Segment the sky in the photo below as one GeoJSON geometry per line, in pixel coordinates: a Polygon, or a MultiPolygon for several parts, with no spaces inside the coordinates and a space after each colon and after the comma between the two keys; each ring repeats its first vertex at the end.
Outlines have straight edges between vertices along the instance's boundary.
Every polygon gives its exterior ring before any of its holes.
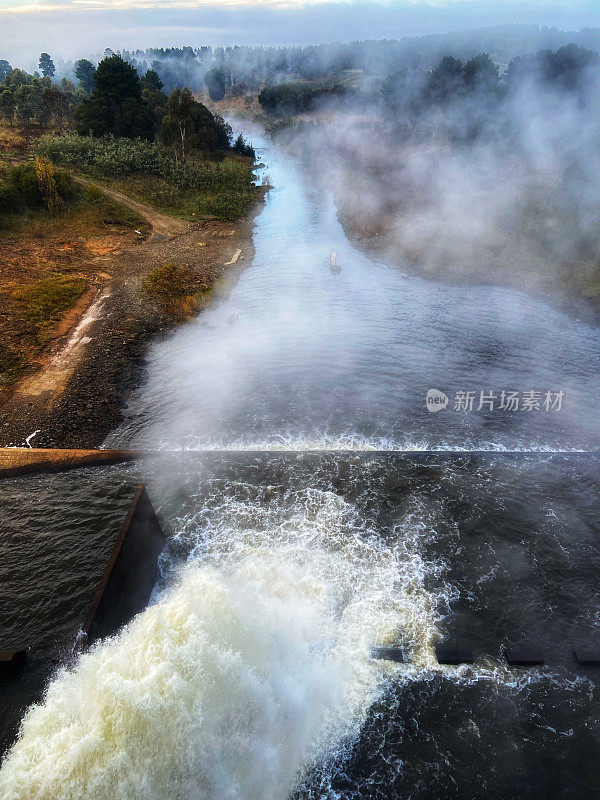
{"type": "Polygon", "coordinates": [[[250,44],[266,45],[303,44],[371,38],[399,38],[403,36],[424,35],[509,23],[526,23],[568,30],[600,26],[600,0],[328,0],[213,0],[209,3],[204,0],[0,0],[0,58],[7,58],[15,67],[32,68],[42,50],[49,51],[56,60],[101,54],[107,46],[114,50],[160,46],[250,44]]]}

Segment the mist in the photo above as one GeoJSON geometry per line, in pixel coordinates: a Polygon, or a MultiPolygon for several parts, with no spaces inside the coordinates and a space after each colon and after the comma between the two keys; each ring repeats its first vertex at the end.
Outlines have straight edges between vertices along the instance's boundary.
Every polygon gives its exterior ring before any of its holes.
{"type": "MultiPolygon", "coordinates": [[[[344,229],[359,246],[390,263],[403,264],[408,270],[445,280],[500,284],[546,290],[549,295],[573,291],[583,297],[595,292],[600,261],[600,165],[598,105],[600,98],[600,59],[589,52],[580,66],[550,79],[541,67],[545,54],[515,59],[508,70],[487,85],[453,96],[454,87],[439,88],[440,73],[428,69],[404,70],[391,76],[378,96],[336,97],[330,102],[321,100],[320,110],[304,116],[297,125],[285,126],[280,139],[299,153],[316,180],[332,189],[344,229]]],[[[578,55],[580,51],[564,48],[561,56],[578,55]]]]}
{"type": "MultiPolygon", "coordinates": [[[[81,3],[57,2],[32,6],[20,0],[5,0],[0,5],[0,55],[22,68],[33,69],[41,51],[49,51],[59,62],[84,57],[99,57],[107,46],[115,50],[208,45],[212,47],[240,45],[253,46],[293,46],[312,45],[336,41],[348,42],[365,38],[376,39],[436,38],[445,37],[464,38],[465,30],[492,29],[496,26],[544,29],[548,37],[555,37],[563,32],[597,27],[599,18],[594,0],[560,1],[538,3],[507,0],[467,0],[437,4],[425,2],[387,4],[371,2],[345,3],[341,14],[339,2],[293,3],[281,8],[272,3],[256,4],[243,3],[202,5],[186,8],[165,0],[162,4],[138,7],[134,0],[119,7],[90,8],[81,3]]],[[[494,38],[500,44],[507,36],[499,31],[494,38]]]]}

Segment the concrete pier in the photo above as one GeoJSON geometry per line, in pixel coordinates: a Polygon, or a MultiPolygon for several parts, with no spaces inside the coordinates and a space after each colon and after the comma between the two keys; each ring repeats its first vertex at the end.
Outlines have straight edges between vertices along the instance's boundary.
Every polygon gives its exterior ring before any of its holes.
{"type": "Polygon", "coordinates": [[[0,449],[0,478],[14,477],[25,474],[48,472],[56,472],[96,465],[100,466],[129,461],[141,457],[141,453],[126,450],[74,449],[19,448],[5,447],[0,449]]]}
{"type": "Polygon", "coordinates": [[[137,490],[127,513],[97,589],[82,629],[87,635],[87,643],[92,644],[95,640],[113,634],[146,607],[158,574],[158,558],[165,544],[164,535],[144,486],[140,485],[137,490]]]}

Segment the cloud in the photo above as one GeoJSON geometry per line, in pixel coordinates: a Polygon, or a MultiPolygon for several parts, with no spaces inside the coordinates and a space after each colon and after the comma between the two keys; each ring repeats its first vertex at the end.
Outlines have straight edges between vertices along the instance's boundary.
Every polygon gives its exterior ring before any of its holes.
{"type": "Polygon", "coordinates": [[[31,67],[43,49],[60,59],[98,55],[106,46],[116,49],[131,49],[158,46],[249,44],[275,45],[316,43],[371,38],[401,38],[509,23],[546,25],[569,30],[598,24],[597,0],[399,0],[392,2],[296,0],[216,0],[210,4],[199,0],[93,0],[56,0],[0,0],[0,56],[22,67],[31,67]]]}
{"type": "MultiPolygon", "coordinates": [[[[33,12],[63,10],[68,9],[76,11],[82,6],[92,6],[106,10],[125,9],[193,9],[202,8],[203,4],[197,0],[68,0],[41,2],[26,0],[0,0],[0,14],[28,14],[33,12]]],[[[322,0],[215,0],[210,4],[210,8],[224,8],[235,9],[239,7],[255,6],[265,6],[273,8],[286,9],[301,8],[305,6],[322,3],[322,0]]],[[[333,0],[337,4],[344,4],[347,0],[333,0]]],[[[404,0],[405,3],[412,4],[413,0],[404,0]]],[[[385,1],[381,5],[388,5],[385,1]]],[[[478,0],[465,0],[471,2],[478,0]]]]}
{"type": "MultiPolygon", "coordinates": [[[[372,0],[366,3],[356,2],[352,0],[331,0],[327,5],[347,6],[366,5],[387,9],[391,12],[404,10],[410,14],[416,10],[426,14],[431,10],[445,10],[458,11],[461,6],[469,7],[471,12],[475,6],[485,7],[487,12],[501,11],[503,7],[518,8],[525,10],[530,6],[543,16],[549,9],[571,15],[587,8],[592,13],[595,9],[595,0],[555,0],[547,2],[504,0],[426,0],[372,0]]],[[[46,10],[50,11],[66,9],[78,10],[79,8],[92,6],[108,10],[121,9],[149,8],[162,9],[201,8],[204,4],[195,0],[65,0],[41,2],[37,0],[0,0],[0,14],[25,14],[46,10]]],[[[282,9],[299,9],[312,5],[324,5],[323,0],[213,0],[210,8],[231,8],[252,6],[257,7],[263,6],[282,9]]]]}

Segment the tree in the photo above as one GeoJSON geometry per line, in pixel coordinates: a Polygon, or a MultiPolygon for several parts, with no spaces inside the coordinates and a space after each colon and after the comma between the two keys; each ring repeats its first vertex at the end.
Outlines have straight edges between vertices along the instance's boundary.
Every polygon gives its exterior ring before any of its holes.
{"type": "Polygon", "coordinates": [[[162,121],[161,138],[165,144],[173,146],[176,159],[178,157],[185,163],[188,148],[195,144],[198,114],[198,110],[196,107],[200,105],[195,101],[189,88],[185,86],[184,90],[174,89],[168,99],[166,113],[162,121]]]}
{"type": "Polygon", "coordinates": [[[318,101],[331,97],[343,95],[345,91],[344,87],[339,84],[333,86],[321,85],[310,86],[304,83],[297,82],[265,86],[258,95],[258,101],[266,112],[279,116],[290,116],[312,110],[318,101]]]}
{"type": "Polygon", "coordinates": [[[18,68],[14,68],[10,73],[5,80],[5,83],[9,86],[16,88],[22,85],[24,85],[30,82],[31,78],[26,72],[18,68]]]}
{"type": "Polygon", "coordinates": [[[43,76],[52,78],[55,73],[55,66],[49,54],[44,52],[40,55],[39,64],[39,68],[43,76]]]}
{"type": "Polygon", "coordinates": [[[543,83],[545,89],[576,91],[586,88],[589,83],[589,68],[597,68],[600,64],[600,56],[596,53],[585,49],[574,44],[570,44],[555,51],[549,50],[543,50],[534,55],[524,55],[513,58],[508,67],[507,74],[507,84],[510,90],[515,91],[524,83],[533,81],[543,83]]]}
{"type": "Polygon", "coordinates": [[[498,88],[499,74],[498,68],[493,62],[487,54],[480,54],[465,64],[463,71],[465,85],[471,90],[482,90],[489,93],[498,88]]]}
{"type": "Polygon", "coordinates": [[[247,143],[244,139],[242,134],[240,133],[234,143],[232,147],[233,152],[239,155],[244,156],[255,158],[255,153],[254,149],[251,144],[247,143]]]}
{"type": "Polygon", "coordinates": [[[42,98],[45,109],[51,121],[52,121],[60,127],[62,127],[68,123],[70,118],[71,108],[68,94],[56,86],[46,87],[43,92],[42,98]]]}
{"type": "Polygon", "coordinates": [[[191,149],[197,149],[210,152],[229,149],[231,130],[220,117],[214,117],[206,107],[195,100],[189,88],[185,86],[184,90],[174,89],[168,99],[166,113],[162,121],[161,138],[164,144],[173,147],[176,158],[185,161],[191,149]]]}
{"type": "Polygon", "coordinates": [[[43,87],[39,84],[26,84],[20,85],[14,94],[16,113],[18,120],[27,127],[33,122],[44,123],[43,87]]]}
{"type": "Polygon", "coordinates": [[[157,71],[153,69],[149,69],[141,79],[142,90],[146,89],[151,90],[161,91],[163,89],[164,85],[159,76],[157,71]]]}
{"type": "Polygon", "coordinates": [[[154,123],[154,127],[156,131],[161,131],[162,121],[165,115],[168,99],[167,95],[162,90],[144,88],[142,91],[142,99],[152,116],[154,123]]]}
{"type": "Polygon", "coordinates": [[[99,62],[95,75],[95,84],[90,99],[80,105],[76,112],[79,132],[83,134],[90,132],[96,136],[112,134],[118,137],[137,138],[151,138],[154,131],[154,120],[152,114],[146,104],[142,102],[141,84],[137,71],[118,55],[112,55],[99,62]]]}
{"type": "Polygon", "coordinates": [[[419,115],[422,103],[422,79],[418,71],[403,69],[393,73],[381,84],[380,93],[386,114],[397,122],[401,120],[405,123],[412,123],[419,115]]]}
{"type": "Polygon", "coordinates": [[[559,49],[555,53],[547,52],[538,54],[543,79],[549,84],[561,89],[573,90],[583,87],[590,81],[586,81],[587,73],[590,67],[597,67],[600,62],[599,54],[573,44],[570,44],[559,49]]]}
{"type": "Polygon", "coordinates": [[[464,86],[464,79],[463,66],[461,61],[450,56],[446,56],[440,62],[432,71],[429,77],[424,93],[426,100],[432,103],[436,103],[445,104],[457,98],[464,86]]]}
{"type": "Polygon", "coordinates": [[[74,74],[82,87],[89,96],[91,94],[94,88],[96,68],[92,62],[86,59],[80,59],[75,63],[74,70],[74,74]]]}
{"type": "Polygon", "coordinates": [[[12,71],[12,67],[8,61],[4,59],[0,59],[0,82],[4,81],[12,71]]]}
{"type": "Polygon", "coordinates": [[[15,111],[15,99],[14,92],[8,89],[0,92],[0,112],[2,115],[9,123],[12,127],[15,111]]]}
{"type": "Polygon", "coordinates": [[[206,85],[209,93],[210,99],[214,101],[218,101],[224,98],[226,89],[230,82],[230,76],[223,67],[214,67],[205,74],[204,79],[206,85]]]}

